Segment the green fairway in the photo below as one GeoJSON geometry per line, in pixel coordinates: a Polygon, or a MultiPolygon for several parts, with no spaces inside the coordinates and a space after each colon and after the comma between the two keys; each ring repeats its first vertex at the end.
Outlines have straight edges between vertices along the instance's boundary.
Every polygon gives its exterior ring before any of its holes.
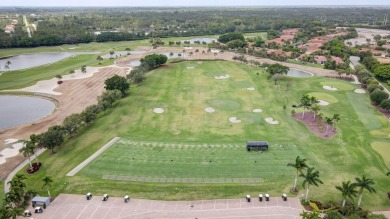
{"type": "Polygon", "coordinates": [[[69,71],[79,69],[82,65],[95,66],[104,66],[104,64],[111,64],[114,62],[108,59],[103,61],[102,65],[98,65],[98,61],[96,59],[97,55],[77,55],[77,56],[65,59],[55,63],[36,67],[27,69],[5,72],[0,76],[0,90],[13,89],[20,88],[32,85],[41,80],[50,79],[58,75],[69,74],[69,71]]]}
{"type": "Polygon", "coordinates": [[[388,167],[390,168],[390,142],[374,142],[373,141],[372,146],[382,157],[388,167]]]}
{"type": "MultiPolygon", "coordinates": [[[[363,206],[372,209],[382,209],[389,205],[385,192],[390,191],[389,179],[384,174],[387,168],[382,158],[371,146],[372,141],[388,142],[387,135],[381,134],[389,130],[389,122],[370,105],[367,95],[354,94],[354,85],[340,80],[319,77],[303,78],[289,78],[292,87],[286,92],[286,79],[279,80],[279,86],[273,86],[274,82],[266,79],[267,75],[263,69],[225,61],[187,61],[164,66],[147,74],[145,82],[140,86],[133,88],[129,96],[116,103],[114,108],[106,112],[104,116],[86,129],[79,132],[78,136],[59,148],[57,154],[51,155],[46,151],[40,158],[44,165],[40,171],[28,177],[28,187],[33,188],[43,195],[45,191],[41,189],[41,180],[46,174],[54,177],[53,195],[61,192],[82,194],[89,191],[98,194],[108,192],[113,195],[121,196],[127,192],[133,197],[172,200],[182,200],[236,197],[249,193],[269,192],[273,197],[288,192],[294,180],[294,169],[286,166],[298,155],[307,159],[309,165],[320,171],[320,177],[324,184],[319,187],[311,187],[310,198],[325,201],[330,200],[341,201],[340,193],[335,189],[335,185],[340,185],[342,180],[352,180],[364,173],[375,181],[376,194],[364,196],[363,206]],[[298,104],[302,94],[317,94],[333,104],[321,107],[321,112],[326,116],[331,116],[335,113],[340,114],[341,121],[336,126],[338,134],[331,139],[325,140],[308,131],[306,126],[291,117],[292,104],[298,104]],[[65,177],[65,175],[115,136],[123,138],[72,177],[65,177]],[[261,154],[256,152],[247,152],[245,146],[246,140],[264,140],[270,142],[270,150],[261,154]],[[268,116],[281,122],[277,125],[271,125],[264,121],[268,116]],[[323,84],[338,87],[339,91],[327,91],[322,88],[323,84]],[[213,183],[194,183],[198,179],[210,179],[218,181],[213,183]],[[255,183],[243,183],[240,179],[260,179],[255,183]],[[229,117],[236,117],[242,122],[235,124],[229,122],[229,117]],[[154,108],[162,108],[166,111],[161,114],[152,113],[154,108]],[[228,74],[230,78],[217,80],[213,77],[228,74]],[[205,107],[214,107],[215,113],[209,113],[204,111],[205,107]],[[252,109],[262,109],[262,113],[253,113],[252,109]],[[168,183],[167,178],[179,180],[168,183]],[[132,181],[135,176],[141,180],[132,181]],[[256,90],[246,90],[252,86],[256,90]],[[184,178],[189,183],[182,183],[184,178]],[[283,105],[288,106],[285,111],[283,105]]],[[[303,191],[299,180],[300,195],[303,191]]]]}

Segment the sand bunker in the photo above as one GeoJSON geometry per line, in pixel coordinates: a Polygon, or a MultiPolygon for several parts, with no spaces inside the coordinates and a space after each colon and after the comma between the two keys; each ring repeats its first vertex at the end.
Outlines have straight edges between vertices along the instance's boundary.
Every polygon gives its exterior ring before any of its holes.
{"type": "Polygon", "coordinates": [[[198,62],[198,64],[202,64],[202,62],[198,62]]]}
{"type": "Polygon", "coordinates": [[[355,89],[354,92],[359,94],[363,94],[367,92],[363,89],[355,89]]]}
{"type": "Polygon", "coordinates": [[[219,76],[215,76],[214,78],[220,80],[221,79],[225,79],[230,78],[230,75],[223,75],[219,76]]]}
{"type": "Polygon", "coordinates": [[[220,53],[220,50],[212,49],[211,52],[214,53],[220,53]]]}
{"type": "Polygon", "coordinates": [[[259,113],[263,111],[260,109],[253,109],[252,112],[259,113]]]}
{"type": "Polygon", "coordinates": [[[183,49],[193,49],[193,47],[183,47],[183,49]]]}
{"type": "Polygon", "coordinates": [[[160,108],[156,108],[152,110],[154,111],[152,112],[159,114],[160,114],[164,112],[164,109],[160,108]]]}
{"type": "Polygon", "coordinates": [[[7,158],[15,156],[19,154],[19,150],[23,147],[23,143],[14,143],[18,141],[17,139],[8,139],[4,141],[6,145],[7,144],[12,144],[12,148],[6,148],[0,152],[0,165],[6,163],[6,160],[7,158]]]}
{"type": "MultiPolygon", "coordinates": [[[[53,79],[38,81],[36,84],[26,88],[18,89],[15,91],[22,91],[31,92],[44,93],[54,95],[61,95],[62,93],[57,92],[53,91],[59,86],[57,83],[58,79],[56,78],[51,78],[53,79]]],[[[64,75],[62,78],[62,81],[74,80],[87,78],[93,76],[93,74],[97,73],[101,68],[106,68],[104,67],[87,67],[87,71],[86,73],[82,73],[80,69],[75,71],[75,73],[73,74],[64,75]]]]}
{"type": "Polygon", "coordinates": [[[187,69],[194,69],[194,67],[187,67],[187,69]]]}
{"type": "Polygon", "coordinates": [[[329,105],[329,102],[322,100],[318,100],[318,104],[322,106],[326,106],[329,105]]]}
{"type": "Polygon", "coordinates": [[[333,91],[337,90],[337,88],[330,86],[323,86],[324,89],[333,91]]]}
{"type": "Polygon", "coordinates": [[[247,90],[252,91],[256,90],[255,89],[254,87],[250,87],[248,88],[247,89],[247,90]]]}
{"type": "Polygon", "coordinates": [[[265,118],[265,120],[267,123],[275,125],[275,124],[279,124],[279,121],[272,119],[274,118],[268,117],[270,118],[265,118]]]}
{"type": "Polygon", "coordinates": [[[241,121],[242,120],[238,120],[237,117],[231,117],[227,120],[229,120],[229,122],[234,123],[240,123],[241,121]]]}
{"type": "Polygon", "coordinates": [[[72,50],[77,49],[77,47],[76,47],[72,47],[67,49],[72,50]]]}
{"type": "Polygon", "coordinates": [[[207,107],[203,110],[206,112],[211,113],[216,112],[214,111],[216,110],[211,107],[207,107]]]}

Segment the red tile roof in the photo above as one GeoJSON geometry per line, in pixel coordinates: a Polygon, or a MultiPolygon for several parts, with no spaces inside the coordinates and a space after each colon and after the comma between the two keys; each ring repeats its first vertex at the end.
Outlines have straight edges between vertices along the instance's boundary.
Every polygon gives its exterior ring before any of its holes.
{"type": "Polygon", "coordinates": [[[339,57],[331,56],[331,59],[337,63],[337,64],[341,64],[345,62],[339,57]]]}

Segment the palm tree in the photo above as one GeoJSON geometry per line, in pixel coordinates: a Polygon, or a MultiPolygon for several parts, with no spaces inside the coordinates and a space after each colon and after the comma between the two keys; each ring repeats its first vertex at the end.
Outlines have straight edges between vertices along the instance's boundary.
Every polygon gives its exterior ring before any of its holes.
{"type": "Polygon", "coordinates": [[[339,122],[340,121],[340,117],[339,114],[334,114],[332,118],[333,126],[333,130],[335,130],[335,124],[339,122]]]}
{"type": "Polygon", "coordinates": [[[109,58],[113,59],[113,57],[112,56],[116,53],[114,51],[110,51],[110,55],[111,57],[109,58]]]}
{"type": "Polygon", "coordinates": [[[86,70],[87,66],[85,65],[84,64],[81,68],[81,72],[84,73],[86,73],[88,71],[86,70]]]}
{"type": "Polygon", "coordinates": [[[295,162],[296,163],[290,163],[286,165],[289,166],[290,166],[296,169],[296,175],[295,177],[293,191],[297,191],[296,187],[299,174],[300,172],[302,175],[302,170],[309,167],[307,165],[305,162],[306,162],[306,159],[301,159],[300,156],[297,156],[295,162]]]}
{"type": "Polygon", "coordinates": [[[193,54],[192,50],[189,54],[189,57],[190,59],[193,54]]]}
{"type": "Polygon", "coordinates": [[[39,163],[37,153],[36,155],[35,150],[39,148],[38,142],[39,138],[37,135],[33,134],[31,136],[30,134],[30,139],[29,141],[32,147],[32,152],[34,153],[32,153],[35,157],[36,163],[39,163]]]}
{"type": "Polygon", "coordinates": [[[312,185],[319,186],[319,183],[322,184],[324,183],[319,179],[319,171],[314,171],[314,167],[307,169],[307,173],[305,174],[299,174],[301,175],[299,176],[304,178],[303,185],[302,183],[303,188],[306,188],[306,193],[305,200],[307,203],[308,199],[309,191],[309,186],[312,185]]]}
{"type": "Polygon", "coordinates": [[[303,211],[300,215],[302,218],[303,219],[321,219],[320,215],[319,213],[314,211],[312,212],[303,211]]]}
{"type": "Polygon", "coordinates": [[[362,194],[364,189],[370,191],[368,192],[372,193],[377,191],[371,186],[375,184],[374,183],[372,179],[366,178],[366,177],[363,173],[362,178],[357,177],[355,178],[356,182],[353,184],[357,187],[360,187],[359,192],[358,208],[360,208],[360,206],[362,198],[362,194]]]}
{"type": "Polygon", "coordinates": [[[311,109],[313,112],[313,117],[315,121],[316,116],[320,110],[320,106],[318,104],[314,104],[311,108],[311,109]]]}
{"type": "Polygon", "coordinates": [[[42,189],[45,188],[46,188],[50,199],[50,197],[51,197],[49,189],[50,188],[52,184],[51,184],[53,181],[51,177],[49,176],[45,176],[42,180],[43,182],[42,189]]]}
{"type": "Polygon", "coordinates": [[[99,64],[101,64],[101,61],[104,59],[100,56],[97,56],[97,60],[99,61],[99,64]]]}
{"type": "Polygon", "coordinates": [[[23,156],[28,158],[30,169],[30,170],[34,170],[33,169],[30,156],[32,153],[32,149],[31,145],[26,143],[19,151],[19,152],[23,154],[23,156]]]}
{"type": "Polygon", "coordinates": [[[6,60],[8,61],[5,63],[7,67],[8,71],[10,68],[8,67],[12,64],[10,60],[6,60]]]}
{"type": "Polygon", "coordinates": [[[300,107],[303,107],[302,119],[304,118],[304,115],[306,108],[310,107],[311,100],[309,96],[307,95],[303,95],[300,100],[300,107]]]}
{"type": "Polygon", "coordinates": [[[342,206],[342,208],[344,208],[346,203],[346,199],[348,198],[353,199],[357,194],[358,193],[356,189],[355,191],[356,185],[352,183],[349,181],[345,182],[343,181],[341,186],[336,186],[336,189],[340,191],[342,194],[343,201],[342,206]]]}
{"type": "Polygon", "coordinates": [[[328,131],[329,125],[333,125],[333,121],[332,118],[328,117],[325,117],[325,121],[327,125],[326,128],[326,135],[328,135],[328,131]]]}

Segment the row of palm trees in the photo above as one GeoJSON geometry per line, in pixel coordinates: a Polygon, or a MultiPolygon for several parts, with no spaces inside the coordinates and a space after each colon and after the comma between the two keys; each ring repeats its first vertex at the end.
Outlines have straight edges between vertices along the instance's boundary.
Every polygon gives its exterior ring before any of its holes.
{"type": "MultiPolygon", "coordinates": [[[[342,195],[343,200],[342,204],[342,208],[344,208],[348,198],[351,200],[359,194],[358,203],[358,208],[360,208],[361,203],[362,199],[363,191],[366,190],[371,193],[375,193],[377,191],[373,188],[374,183],[372,179],[368,178],[363,174],[361,178],[357,177],[356,176],[354,184],[349,181],[343,181],[341,186],[336,186],[336,189],[340,191],[342,195]]],[[[306,159],[300,158],[300,156],[297,156],[295,162],[296,163],[290,163],[286,165],[292,167],[296,170],[296,174],[294,182],[293,192],[297,192],[297,185],[298,177],[302,177],[303,181],[302,186],[306,191],[305,201],[308,202],[309,188],[311,185],[318,186],[323,183],[319,178],[319,171],[315,170],[314,167],[309,167],[306,163],[306,159]],[[306,173],[303,171],[306,170],[306,173]]]]}
{"type": "Polygon", "coordinates": [[[335,126],[341,119],[339,114],[335,114],[331,117],[323,117],[323,114],[319,112],[321,110],[318,104],[319,102],[316,97],[307,95],[303,95],[300,100],[300,105],[297,107],[301,107],[303,108],[302,119],[304,118],[305,110],[308,109],[312,111],[313,113],[313,119],[316,119],[316,115],[319,119],[319,121],[323,121],[321,120],[324,119],[326,124],[327,124],[326,129],[326,136],[328,133],[329,127],[333,127],[333,130],[335,130],[335,126]]]}
{"type": "MultiPolygon", "coordinates": [[[[14,178],[7,183],[10,185],[10,191],[5,194],[5,198],[3,203],[0,209],[0,218],[15,218],[22,213],[27,206],[29,201],[35,194],[35,193],[30,190],[26,190],[27,186],[25,182],[26,176],[22,174],[16,174],[14,178]]],[[[42,188],[46,188],[50,197],[49,187],[51,188],[53,181],[51,177],[46,176],[42,179],[43,185],[42,183],[42,188]]]]}

